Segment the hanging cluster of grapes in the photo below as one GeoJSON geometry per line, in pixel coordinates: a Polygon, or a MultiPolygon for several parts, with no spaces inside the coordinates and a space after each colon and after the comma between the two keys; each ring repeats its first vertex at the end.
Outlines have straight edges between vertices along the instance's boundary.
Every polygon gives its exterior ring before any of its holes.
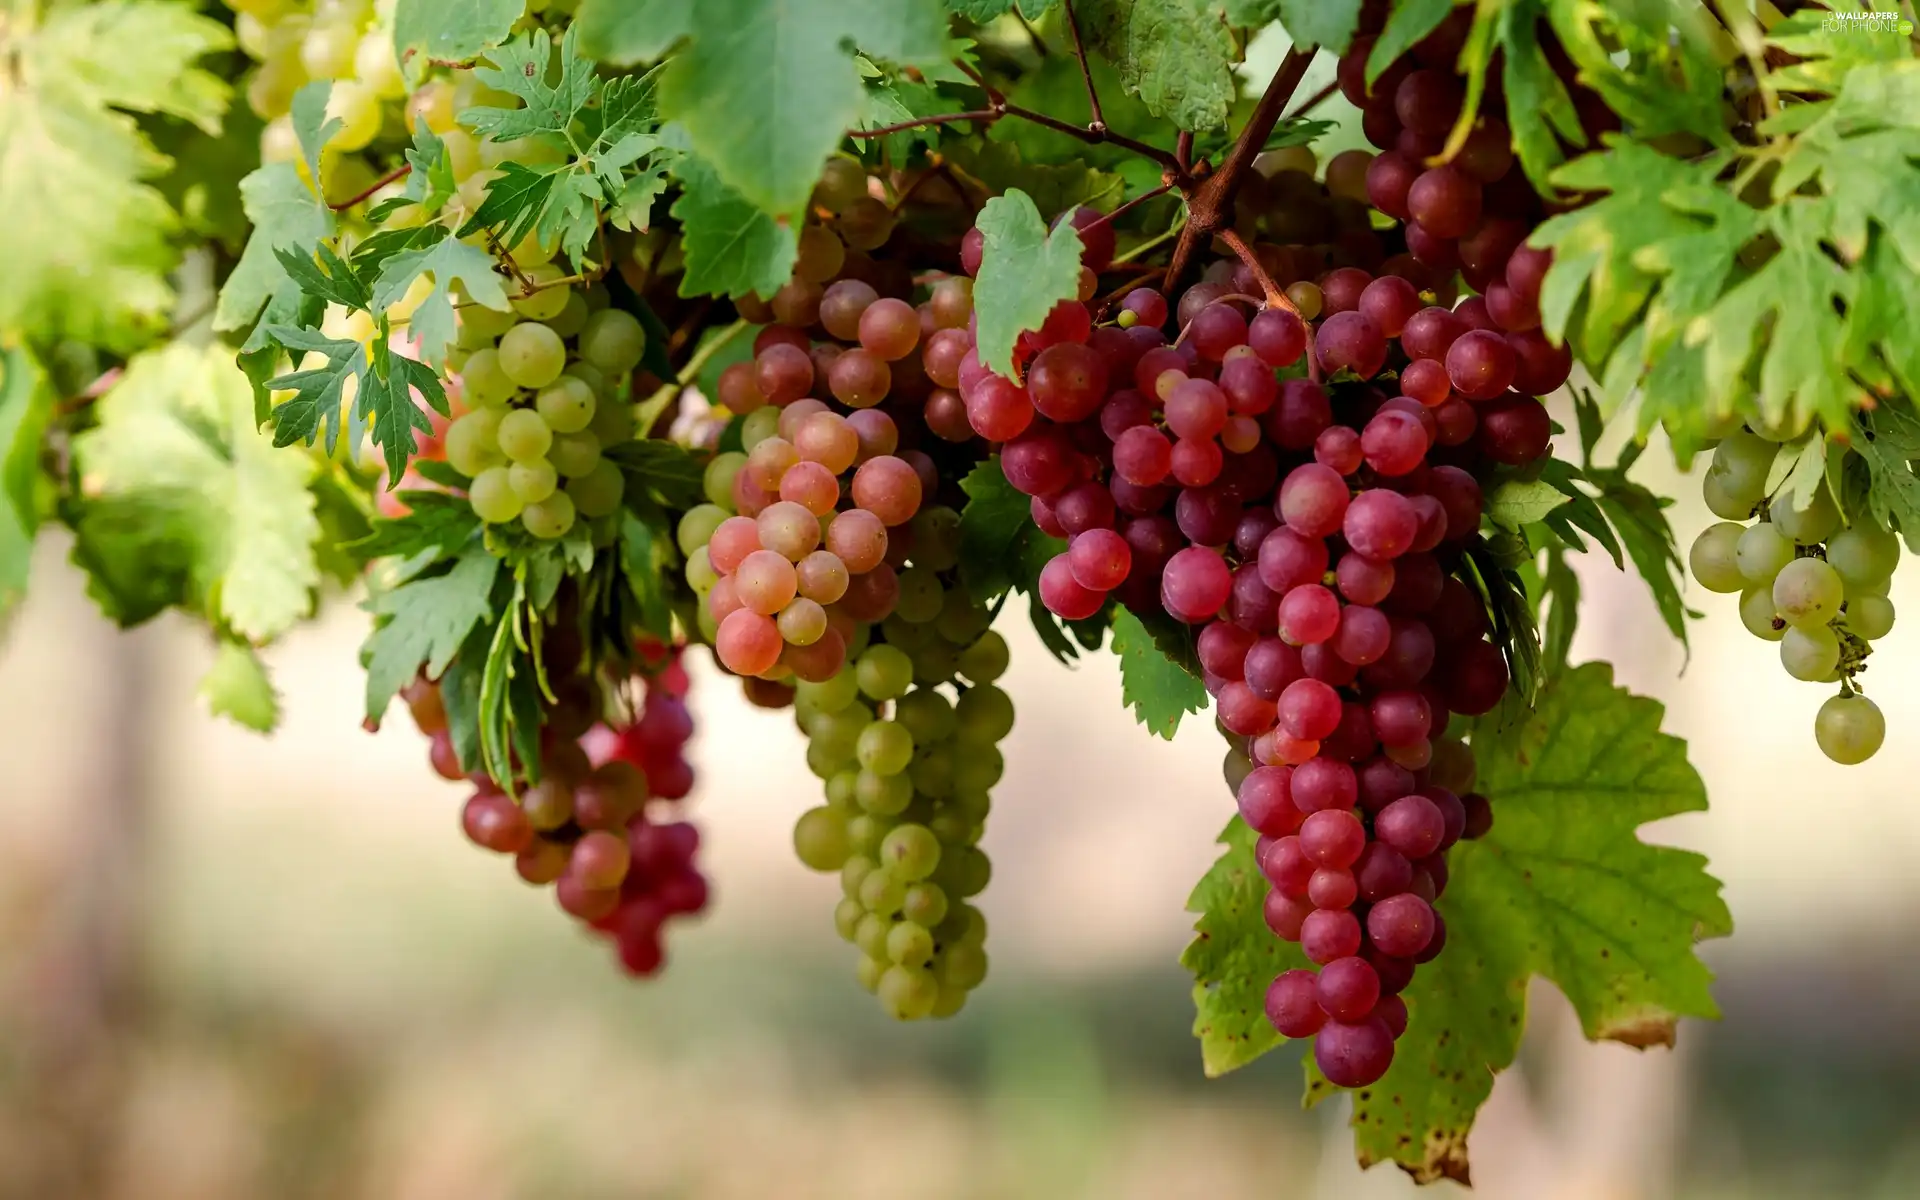
{"type": "Polygon", "coordinates": [[[602,691],[565,649],[550,655],[557,701],[542,710],[540,779],[516,781],[517,801],[483,770],[461,770],[439,687],[422,678],[403,693],[418,728],[430,738],[430,762],[443,779],[470,782],[477,788],[464,805],[461,823],[468,839],[484,849],[513,856],[517,874],[530,885],[553,885],[560,908],[615,943],[621,964],[634,976],[653,976],[664,962],[663,926],[673,917],[697,915],[708,905],[709,885],[693,862],[699,845],[698,828],[666,811],[692,791],[693,776],[683,751],[694,729],[685,700],[689,682],[677,651],[645,646],[642,661],[651,673],[634,677],[642,695],[635,719],[614,729],[602,721],[602,691]]]}
{"type": "Polygon", "coordinates": [[[804,813],[795,831],[797,853],[814,870],[841,872],[847,894],[835,916],[840,933],[860,947],[859,979],[897,1019],[952,1015],[985,974],[984,922],[964,900],[984,889],[991,868],[977,844],[1003,762],[995,746],[1013,727],[1012,701],[992,683],[1007,668],[1007,646],[988,626],[989,614],[957,585],[958,512],[939,500],[952,490],[930,453],[910,444],[923,431],[972,440],[952,391],[971,313],[971,279],[944,278],[916,308],[912,274],[867,257],[894,229],[893,210],[869,194],[865,171],[850,159],[835,158],[815,194],[815,219],[803,229],[794,277],[763,306],[750,297],[742,309],[774,320],[757,335],[753,359],[729,366],[718,379],[718,400],[741,420],[741,450],[716,454],[705,477],[709,502],[688,511],[677,530],[690,584],[702,599],[699,623],[724,668],[742,677],[761,704],[793,700],[812,770],[825,782],[828,803],[804,813]]]}
{"type": "Polygon", "coordinates": [[[1696,580],[1711,592],[1738,593],[1741,622],[1758,638],[1779,643],[1782,667],[1796,680],[1841,685],[1837,694],[1825,700],[1815,719],[1815,739],[1823,753],[1834,762],[1853,766],[1873,756],[1885,739],[1885,718],[1876,704],[1857,690],[1871,644],[1891,631],[1896,613],[1887,593],[1901,554],[1898,537],[1877,525],[1869,513],[1857,512],[1843,529],[1840,514],[1824,485],[1806,507],[1797,507],[1789,496],[1768,494],[1768,477],[1780,449],[1779,443],[1743,427],[1718,443],[1702,488],[1709,509],[1723,520],[1705,529],[1691,546],[1688,563],[1696,580]]]}

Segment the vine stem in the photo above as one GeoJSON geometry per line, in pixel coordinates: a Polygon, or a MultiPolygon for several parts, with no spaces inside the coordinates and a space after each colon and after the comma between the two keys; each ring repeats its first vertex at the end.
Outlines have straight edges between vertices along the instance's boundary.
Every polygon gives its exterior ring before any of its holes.
{"type": "Polygon", "coordinates": [[[1232,204],[1240,183],[1273,130],[1284,108],[1302,79],[1316,51],[1290,48],[1221,167],[1196,186],[1184,189],[1190,215],[1167,268],[1163,288],[1169,295],[1201,246],[1230,225],[1232,204]]]}
{"type": "Polygon", "coordinates": [[[1271,277],[1252,250],[1233,228],[1223,228],[1218,235],[1252,272],[1265,294],[1266,306],[1281,308],[1299,317],[1299,309],[1271,277]]]}
{"type": "Polygon", "coordinates": [[[403,164],[381,177],[361,192],[345,201],[327,206],[333,211],[344,211],[362,203],[383,188],[409,175],[412,169],[411,164],[403,164]]]}
{"type": "Polygon", "coordinates": [[[1090,64],[1086,54],[1072,0],[1062,0],[1066,19],[1071,33],[1075,55],[1079,63],[1090,106],[1090,117],[1089,130],[1104,133],[1107,128],[1095,85],[1091,75],[1090,64]]]}
{"type": "MultiPolygon", "coordinates": [[[[1004,116],[1013,116],[1056,131],[1089,144],[1112,144],[1155,163],[1181,177],[1185,174],[1172,153],[1103,128],[1082,127],[1009,102],[1006,97],[971,65],[956,58],[953,64],[987,94],[990,117],[985,118],[975,115],[969,119],[995,121],[1004,116]]],[[[922,123],[935,124],[962,118],[954,116],[926,119],[922,123]]],[[[872,136],[875,131],[863,131],[852,136],[872,136]]]]}

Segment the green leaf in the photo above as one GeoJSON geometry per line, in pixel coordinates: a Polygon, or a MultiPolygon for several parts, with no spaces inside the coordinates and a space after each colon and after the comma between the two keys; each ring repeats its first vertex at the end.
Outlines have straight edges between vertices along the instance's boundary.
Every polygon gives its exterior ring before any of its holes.
{"type": "Polygon", "coordinates": [[[1264,902],[1270,887],[1254,861],[1258,835],[1236,815],[1230,820],[1218,840],[1227,848],[1194,887],[1185,908],[1200,915],[1194,927],[1197,935],[1181,955],[1181,964],[1194,974],[1195,1034],[1200,1044],[1203,1067],[1208,1077],[1217,1077],[1251,1062],[1282,1041],[1265,1016],[1265,995],[1273,979],[1286,970],[1311,967],[1298,945],[1276,937],[1264,920],[1264,902]]]}
{"type": "Polygon", "coordinates": [[[456,231],[456,236],[465,237],[483,229],[493,230],[502,244],[512,246],[538,227],[552,197],[561,169],[558,165],[529,166],[509,161],[502,164],[497,175],[489,181],[481,204],[456,231]]]}
{"type": "Polygon", "coordinates": [[[1082,204],[1109,212],[1125,198],[1126,180],[1119,175],[1087,166],[1084,161],[1064,164],[1026,162],[1020,142],[967,140],[955,142],[942,150],[947,161],[996,195],[1015,187],[1027,193],[1040,212],[1061,213],[1082,204]]]}
{"type": "Polygon", "coordinates": [[[416,578],[370,599],[366,605],[377,623],[367,642],[366,718],[377,723],[382,718],[394,695],[424,669],[429,678],[439,678],[476,624],[493,620],[492,588],[500,570],[500,560],[481,545],[468,550],[444,573],[416,578]]]}
{"type": "Polygon", "coordinates": [[[986,202],[975,223],[984,236],[982,259],[975,286],[979,354],[984,364],[1002,376],[1013,376],[1013,350],[1019,333],[1038,329],[1058,302],[1077,297],[1081,262],[1081,239],[1070,223],[1063,222],[1051,232],[1030,197],[1016,188],[986,202]]]}
{"type": "Polygon", "coordinates": [[[131,359],[121,380],[94,405],[98,424],[73,440],[82,495],[77,532],[106,592],[145,595],[138,608],[165,593],[169,603],[191,603],[241,636],[259,643],[274,637],[308,614],[320,578],[313,547],[320,530],[308,484],[317,466],[311,456],[279,452],[254,424],[251,388],[225,348],[216,345],[203,350],[176,344],[131,359]],[[126,536],[143,528],[147,537],[126,536]]]}
{"type": "Polygon", "coordinates": [[[1854,446],[1868,466],[1870,485],[1867,503],[1876,521],[1903,534],[1911,552],[1920,553],[1920,477],[1916,477],[1911,463],[1920,459],[1920,423],[1907,405],[1887,404],[1858,417],[1854,446]]]}
{"type": "Polygon", "coordinates": [[[218,646],[214,660],[200,682],[199,691],[213,715],[227,717],[244,727],[260,733],[272,733],[280,718],[279,699],[265,668],[254,649],[246,643],[223,639],[218,646]]]}
{"type": "Polygon", "coordinates": [[[663,639],[670,639],[672,631],[672,614],[665,586],[668,560],[663,550],[668,543],[666,529],[656,529],[628,510],[621,518],[621,560],[628,585],[638,605],[642,626],[663,639]]]}
{"type": "Polygon", "coordinates": [[[982,604],[1033,578],[1028,565],[1035,557],[1042,561],[1065,544],[1042,534],[1032,521],[1029,499],[1007,482],[996,456],[980,463],[959,483],[968,500],[960,512],[960,575],[970,594],[982,604]]]}
{"type": "Polygon", "coordinates": [[[955,15],[979,23],[985,23],[1016,9],[1030,21],[1036,19],[1053,6],[1054,0],[944,0],[946,8],[955,15]]]}
{"type": "Polygon", "coordinates": [[[54,408],[54,397],[39,363],[23,348],[0,349],[0,620],[24,597],[29,578],[34,540],[48,504],[48,482],[40,459],[45,433],[54,408]]]}
{"type": "Polygon", "coordinates": [[[482,524],[465,498],[447,493],[410,491],[402,494],[410,509],[399,518],[381,518],[375,521],[369,535],[347,547],[362,561],[391,556],[406,558],[430,550],[447,555],[455,554],[480,531],[482,524]]]}
{"type": "Polygon", "coordinates": [[[401,193],[376,205],[368,211],[367,218],[371,224],[379,225],[395,212],[416,204],[426,219],[435,218],[457,191],[450,157],[441,138],[422,121],[413,130],[413,145],[405,151],[405,158],[410,168],[401,193]]]}
{"type": "Polygon", "coordinates": [[[323,149],[343,126],[342,119],[326,115],[332,88],[331,80],[317,80],[304,84],[293,96],[288,115],[299,145],[308,180],[323,180],[325,176],[320,165],[323,149]]]}
{"type": "Polygon", "coordinates": [[[1542,579],[1542,599],[1547,613],[1542,642],[1543,675],[1549,679],[1557,677],[1568,667],[1572,641],[1577,628],[1581,589],[1580,579],[1570,565],[1564,551],[1554,548],[1548,551],[1547,566],[1542,579]]]}
{"type": "MultiPolygon", "coordinates": [[[[1448,927],[1446,952],[1418,972],[1405,994],[1411,1021],[1386,1078],[1355,1096],[1352,1124],[1360,1163],[1396,1161],[1421,1182],[1446,1177],[1465,1182],[1467,1134],[1498,1073],[1512,1063],[1524,1024],[1527,981],[1536,974],[1553,981],[1572,1003],[1586,1037],[1643,1046],[1673,1044],[1679,1017],[1716,1017],[1709,972],[1694,952],[1697,940],[1730,934],[1732,919],[1702,855],[1646,844],[1635,833],[1642,824],[1707,807],[1706,792],[1679,739],[1659,732],[1663,706],[1614,686],[1609,666],[1592,662],[1565,674],[1547,688],[1534,715],[1497,733],[1483,721],[1474,734],[1480,791],[1491,799],[1496,821],[1486,838],[1458,844],[1450,854],[1450,887],[1437,906],[1448,927]]],[[[1322,1097],[1332,1090],[1309,1065],[1310,1096],[1322,1097]]]]}
{"type": "Polygon", "coordinates": [[[510,141],[536,135],[563,149],[572,148],[567,131],[596,93],[591,66],[577,51],[577,27],[570,26],[561,43],[558,79],[552,83],[553,42],[544,28],[538,28],[487,53],[488,65],[475,68],[475,77],[489,86],[521,98],[524,107],[510,109],[482,106],[467,108],[458,115],[461,123],[491,141],[510,141]]]}
{"type": "Polygon", "coordinates": [[[1336,54],[1344,54],[1357,27],[1362,0],[1274,0],[1279,19],[1296,45],[1316,45],[1336,54]]]}
{"type": "Polygon", "coordinates": [[[418,339],[422,358],[430,364],[444,364],[446,348],[453,342],[456,332],[450,287],[459,283],[467,299],[500,312],[511,311],[510,303],[494,270],[494,260],[486,251],[462,241],[445,230],[440,240],[430,246],[393,255],[385,261],[373,288],[372,307],[382,312],[400,299],[422,273],[433,278],[433,289],[416,308],[409,322],[409,332],[418,339]]]}
{"type": "Polygon", "coordinates": [[[274,390],[291,390],[296,394],[273,409],[275,446],[288,446],[299,440],[311,445],[325,433],[320,448],[331,453],[338,447],[349,382],[356,383],[367,368],[366,348],[354,340],[332,338],[292,326],[268,326],[267,333],[295,353],[321,353],[326,365],[296,371],[270,380],[267,385],[274,390]]]}
{"type": "Polygon", "coordinates": [[[525,9],[525,0],[398,0],[393,16],[394,45],[410,81],[417,83],[426,72],[432,60],[466,62],[506,40],[525,9]]]}
{"type": "Polygon", "coordinates": [[[932,64],[947,57],[946,17],[934,0],[673,0],[585,0],[576,24],[591,55],[620,64],[656,59],[677,42],[687,43],[664,66],[658,86],[662,115],[684,124],[699,155],[751,205],[769,213],[794,213],[804,206],[825,160],[859,118],[866,102],[849,42],[876,57],[904,65],[932,64]]]}
{"type": "Polygon", "coordinates": [[[797,233],[791,222],[778,222],[724,183],[714,169],[698,158],[687,156],[676,167],[683,191],[670,210],[679,223],[687,267],[679,288],[682,296],[721,295],[737,298],[754,292],[769,297],[788,281],[797,255],[797,233]]]}
{"type": "Polygon", "coordinates": [[[1370,87],[1386,68],[1407,53],[1416,44],[1433,32],[1447,18],[1454,8],[1454,0],[1410,0],[1393,10],[1368,56],[1364,75],[1370,87]]]}
{"type": "Polygon", "coordinates": [[[1200,679],[1160,649],[1147,629],[1131,611],[1119,607],[1114,617],[1112,648],[1120,661],[1123,703],[1132,708],[1141,724],[1154,734],[1171,741],[1184,715],[1204,711],[1211,701],[1200,679]]]}
{"type": "Polygon", "coordinates": [[[297,305],[300,291],[278,259],[278,252],[310,254],[314,246],[332,231],[332,215],[301,179],[292,163],[277,163],[261,166],[240,183],[243,208],[253,230],[239,261],[221,288],[214,316],[214,329],[225,331],[249,328],[270,300],[278,296],[284,305],[297,305]]]}
{"type": "Polygon", "coordinates": [[[131,113],[160,113],[187,120],[210,135],[217,131],[230,88],[194,63],[233,44],[228,29],[181,4],[146,0],[111,0],[98,4],[10,5],[0,23],[0,62],[7,64],[0,114],[0,255],[7,281],[0,289],[0,331],[48,344],[67,338],[128,352],[163,328],[174,299],[165,278],[177,261],[178,218],[151,181],[171,165],[141,132],[131,113]]]}
{"type": "Polygon", "coordinates": [[[1516,532],[1525,525],[1540,521],[1555,509],[1568,502],[1569,497],[1551,484],[1537,480],[1509,479],[1494,488],[1486,498],[1485,511],[1487,516],[1497,524],[1516,532]]]}
{"type": "Polygon", "coordinates": [[[388,470],[387,486],[397,485],[416,449],[414,430],[432,436],[433,427],[414,396],[415,392],[442,416],[450,415],[445,393],[437,374],[424,363],[393,353],[385,339],[374,338],[371,359],[360,373],[355,413],[369,422],[373,441],[382,451],[388,470]]]}
{"type": "Polygon", "coordinates": [[[678,444],[659,438],[641,437],[608,449],[603,456],[621,468],[628,478],[628,488],[634,494],[650,494],[669,508],[684,510],[702,501],[704,464],[678,444]]]}
{"type": "MultiPolygon", "coordinates": [[[[1223,127],[1238,90],[1232,68],[1237,56],[1230,30],[1218,7],[1203,0],[1084,0],[1076,11],[1085,40],[1114,63],[1127,90],[1139,96],[1149,110],[1185,130],[1202,130],[1223,127]]],[[[1340,7],[1340,0],[1311,0],[1315,8],[1340,7]]]]}

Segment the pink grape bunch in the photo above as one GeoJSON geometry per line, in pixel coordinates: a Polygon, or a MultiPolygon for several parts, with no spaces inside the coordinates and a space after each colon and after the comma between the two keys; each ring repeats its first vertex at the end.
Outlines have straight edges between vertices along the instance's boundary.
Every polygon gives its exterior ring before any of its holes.
{"type": "MultiPolygon", "coordinates": [[[[516,871],[527,884],[552,886],[561,909],[614,944],[623,969],[637,977],[651,977],[665,964],[663,928],[672,918],[698,916],[709,902],[709,883],[694,863],[700,840],[697,827],[664,811],[690,793],[695,779],[684,753],[694,725],[685,699],[690,684],[678,650],[654,644],[640,646],[640,701],[632,720],[616,728],[603,722],[600,689],[583,675],[564,676],[556,685],[556,702],[542,709],[540,780],[519,782],[516,801],[484,769],[462,771],[454,750],[440,687],[422,678],[403,693],[418,727],[430,737],[430,760],[442,778],[473,783],[476,789],[463,806],[462,827],[469,840],[484,849],[513,856],[516,871]]],[[[554,673],[572,656],[564,649],[549,655],[554,673]]]]}

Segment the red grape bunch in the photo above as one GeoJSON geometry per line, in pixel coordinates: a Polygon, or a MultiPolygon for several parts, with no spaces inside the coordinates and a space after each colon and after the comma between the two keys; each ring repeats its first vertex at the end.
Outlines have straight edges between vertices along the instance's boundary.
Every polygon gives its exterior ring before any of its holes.
{"type": "Polygon", "coordinates": [[[616,729],[600,722],[601,694],[584,674],[565,674],[560,668],[577,664],[577,654],[551,648],[566,639],[549,636],[549,669],[556,677],[556,703],[543,708],[541,774],[537,782],[518,781],[516,802],[485,771],[462,771],[438,685],[421,679],[404,692],[417,726],[431,738],[430,759],[441,777],[475,784],[461,820],[468,839],[485,849],[514,856],[516,871],[528,884],[553,885],[561,909],[614,942],[623,967],[634,976],[653,976],[664,963],[663,925],[673,917],[697,915],[707,907],[710,887],[693,862],[700,842],[696,826],[665,811],[690,793],[694,777],[683,752],[694,726],[685,702],[688,680],[677,651],[658,645],[642,646],[641,702],[633,721],[616,729]]]}
{"type": "Polygon", "coordinates": [[[1865,512],[1855,512],[1843,529],[1841,513],[1823,483],[1812,501],[1801,505],[1781,490],[1769,495],[1769,475],[1781,448],[1778,439],[1741,427],[1718,443],[1702,486],[1708,508],[1722,520],[1701,532],[1689,551],[1689,566],[1696,580],[1711,592],[1738,593],[1741,622],[1758,638],[1778,643],[1782,668],[1794,679],[1841,686],[1818,710],[1814,728],[1817,744],[1831,761],[1850,766],[1871,758],[1885,741],[1885,719],[1877,704],[1856,689],[1872,643],[1891,632],[1896,611],[1887,593],[1900,558],[1900,540],[1865,512]]]}

